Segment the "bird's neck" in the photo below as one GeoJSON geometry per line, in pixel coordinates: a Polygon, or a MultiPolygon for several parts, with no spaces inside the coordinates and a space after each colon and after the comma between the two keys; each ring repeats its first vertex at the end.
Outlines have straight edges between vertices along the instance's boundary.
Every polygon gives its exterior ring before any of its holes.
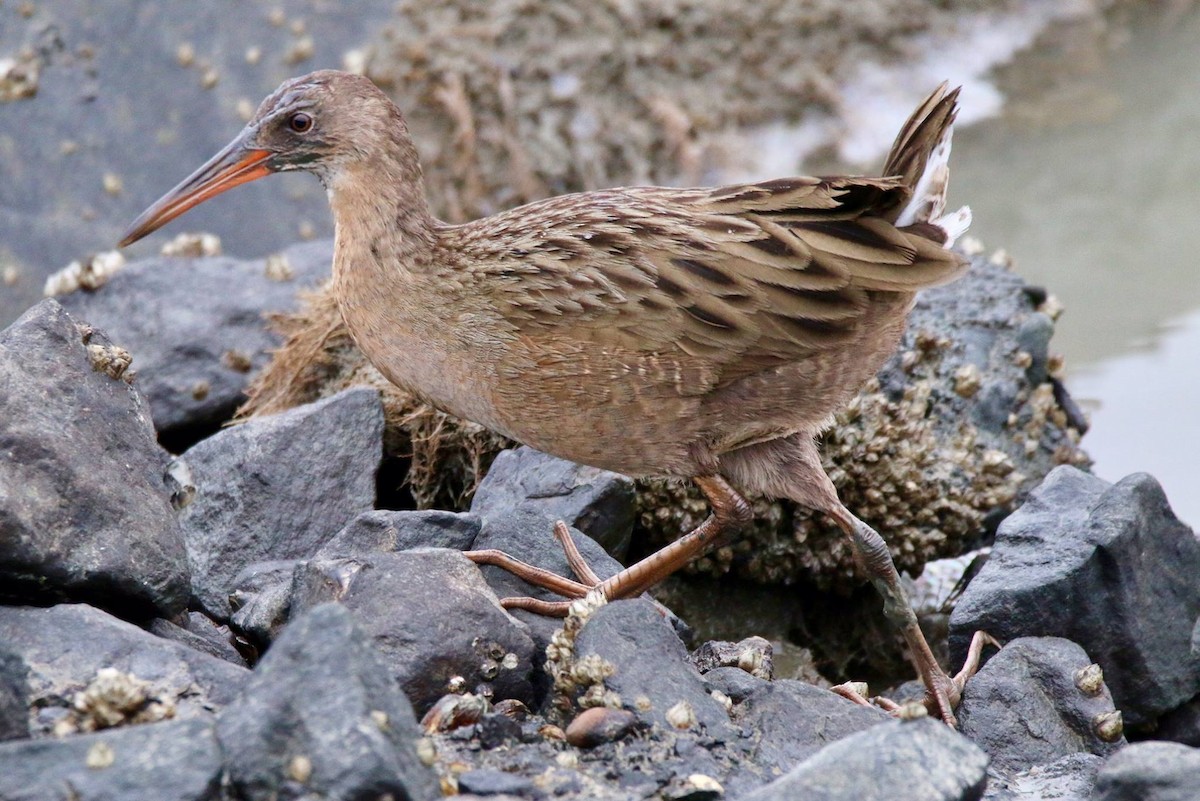
{"type": "Polygon", "coordinates": [[[425,196],[423,179],[415,151],[410,141],[395,141],[376,151],[370,158],[345,167],[328,179],[327,188],[336,228],[335,280],[338,272],[348,270],[364,273],[363,278],[405,280],[405,273],[418,274],[427,268],[432,258],[438,225],[431,213],[425,196]]]}

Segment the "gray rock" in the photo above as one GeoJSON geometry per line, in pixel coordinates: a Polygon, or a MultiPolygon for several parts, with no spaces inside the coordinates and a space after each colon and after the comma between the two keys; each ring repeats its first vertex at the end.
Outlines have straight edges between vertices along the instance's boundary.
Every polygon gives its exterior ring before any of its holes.
{"type": "Polygon", "coordinates": [[[473,514],[435,510],[419,511],[397,511],[375,510],[360,514],[317,551],[315,558],[341,558],[374,553],[427,547],[466,550],[470,548],[481,528],[481,519],[473,514]]]}
{"type": "Polygon", "coordinates": [[[530,779],[501,771],[492,769],[478,769],[464,772],[458,776],[458,785],[461,792],[470,793],[480,796],[491,796],[506,795],[519,796],[529,794],[534,788],[534,784],[530,779]]]}
{"type": "Polygon", "coordinates": [[[472,500],[471,511],[488,518],[503,514],[507,510],[523,507],[539,511],[552,521],[561,520],[587,534],[617,558],[623,558],[629,546],[635,515],[635,489],[632,479],[616,473],[573,463],[523,446],[499,453],[472,500]]]}
{"type": "Polygon", "coordinates": [[[768,771],[786,772],[827,745],[850,735],[891,720],[890,716],[880,710],[856,704],[832,692],[801,681],[779,680],[762,685],[737,708],[735,722],[751,733],[756,744],[753,759],[754,764],[768,771]]]}
{"type": "Polygon", "coordinates": [[[1081,647],[1065,639],[1049,637],[1016,639],[1004,646],[966,685],[957,715],[961,732],[986,751],[992,759],[992,768],[1005,773],[1016,773],[1037,765],[1047,764],[1072,753],[1083,752],[1107,757],[1126,744],[1117,727],[1114,734],[1100,735],[1114,714],[1112,698],[1099,676],[1083,673],[1092,663],[1081,647]]]}
{"type": "Polygon", "coordinates": [[[438,796],[434,772],[420,763],[415,745],[420,733],[410,705],[392,678],[383,657],[371,647],[369,636],[355,626],[350,612],[334,603],[315,607],[289,625],[258,665],[239,701],[220,714],[216,730],[226,757],[228,780],[236,797],[248,800],[308,797],[331,798],[380,798],[389,793],[396,799],[431,799],[438,796]]]}
{"type": "Polygon", "coordinates": [[[207,801],[219,799],[222,759],[211,718],[202,718],[139,725],[61,739],[37,740],[0,744],[0,797],[8,801],[207,801]]]}
{"type": "Polygon", "coordinates": [[[1172,514],[1158,482],[1145,474],[1134,474],[1113,485],[1068,466],[1053,471],[1024,506],[1001,524],[990,559],[966,590],[951,617],[952,663],[961,660],[972,632],[982,628],[1005,642],[1022,636],[1058,636],[1077,642],[1101,667],[1114,699],[1131,725],[1145,724],[1200,692],[1200,650],[1193,648],[1194,632],[1200,612],[1200,540],[1172,514]]]}
{"type": "Polygon", "coordinates": [[[728,737],[733,730],[724,706],[709,694],[700,675],[691,662],[687,650],[670,624],[649,600],[640,598],[610,602],[593,612],[577,636],[574,649],[576,662],[589,657],[598,657],[612,666],[615,671],[603,684],[620,695],[623,707],[637,714],[644,722],[670,731],[684,726],[668,719],[668,712],[682,703],[690,708],[696,724],[685,728],[695,728],[719,739],[728,737]]]}
{"type": "Polygon", "coordinates": [[[47,300],[32,308],[0,336],[0,596],[19,601],[85,600],[138,617],[172,616],[184,610],[188,595],[187,564],[180,529],[162,478],[168,456],[157,444],[145,405],[135,388],[118,377],[121,353],[103,334],[70,317],[56,302],[47,300]],[[112,356],[118,360],[104,372],[98,366],[112,356]]]}
{"type": "Polygon", "coordinates": [[[773,647],[769,641],[759,636],[752,636],[737,642],[711,640],[704,643],[692,653],[692,661],[702,674],[720,667],[739,667],[762,679],[769,680],[774,677],[773,647]]]}
{"type": "Polygon", "coordinates": [[[1200,749],[1168,742],[1144,742],[1131,745],[1110,758],[1097,774],[1093,801],[1194,801],[1200,793],[1200,749]]]}
{"type": "Polygon", "coordinates": [[[228,626],[218,625],[201,613],[191,612],[184,618],[181,625],[160,618],[153,620],[147,628],[152,634],[179,643],[242,667],[248,667],[246,660],[233,645],[232,634],[228,626]]]}
{"type": "MultiPolygon", "coordinates": [[[[570,568],[563,551],[553,533],[554,519],[530,507],[507,508],[496,515],[484,515],[482,528],[473,545],[474,550],[497,549],[527,563],[573,579],[577,578],[570,568]]],[[[508,571],[492,566],[481,566],[481,570],[488,584],[499,598],[528,596],[551,601],[562,601],[562,597],[542,588],[529,585],[508,571]]],[[[572,537],[579,551],[595,573],[603,580],[622,570],[622,565],[612,557],[595,541],[578,530],[571,530],[572,537]]],[[[511,614],[530,628],[540,651],[544,650],[554,632],[561,627],[561,620],[514,609],[511,614]]]]}
{"type": "MultiPolygon", "coordinates": [[[[962,279],[918,294],[900,346],[878,374],[882,387],[897,399],[911,379],[906,377],[903,353],[922,350],[917,342],[923,337],[946,338],[949,346],[936,348],[931,386],[933,419],[940,436],[951,440],[967,419],[977,428],[977,442],[983,448],[1005,452],[1022,475],[1020,494],[1025,495],[1060,462],[1063,453],[1081,457],[1066,428],[1054,422],[1041,426],[1033,436],[1022,430],[1037,414],[1033,390],[1048,381],[1049,343],[1054,331],[1054,320],[1038,310],[1024,278],[1013,270],[990,262],[985,256],[975,256],[962,279]],[[979,369],[980,385],[974,395],[956,392],[956,374],[968,365],[979,369]],[[1016,358],[1021,352],[1030,355],[1028,363],[1016,358]],[[1039,447],[1027,450],[1026,441],[1036,441],[1039,447]]],[[[1081,418],[1069,422],[1085,428],[1087,423],[1081,418]]],[[[1070,401],[1064,388],[1060,397],[1070,401]]]]}
{"type": "Polygon", "coordinates": [[[939,722],[927,718],[916,721],[895,721],[875,726],[827,746],[774,782],[742,797],[743,801],[845,801],[974,801],[980,798],[986,784],[987,756],[968,740],[939,722]]]}
{"type": "Polygon", "coordinates": [[[333,243],[325,241],[292,246],[282,253],[295,276],[283,281],[268,278],[264,260],[244,261],[224,257],[202,258],[157,257],[129,264],[96,291],[76,291],[59,298],[63,306],[76,317],[101,328],[133,354],[138,375],[137,386],[148,401],[153,422],[161,437],[168,442],[186,438],[192,430],[212,427],[230,418],[241,401],[250,376],[268,362],[268,350],[280,344],[278,336],[268,333],[265,312],[291,311],[297,304],[297,291],[329,276],[333,243]]]}
{"type": "Polygon", "coordinates": [[[48,734],[56,721],[67,714],[75,694],[85,688],[102,668],[113,668],[148,683],[150,696],[174,704],[176,718],[200,717],[231,702],[250,671],[186,646],[163,639],[91,607],[80,605],[62,605],[49,608],[0,607],[0,643],[23,659],[29,670],[30,706],[39,712],[34,728],[36,734],[48,734]]]}
{"type": "Polygon", "coordinates": [[[353,613],[359,625],[385,657],[394,676],[420,715],[446,693],[451,677],[462,677],[471,691],[484,684],[495,701],[512,697],[530,706],[534,705],[532,678],[535,647],[526,629],[503,610],[474,565],[456,550],[422,549],[336,560],[312,560],[297,568],[292,601],[292,617],[326,601],[339,601],[353,613]]]}
{"type": "Polygon", "coordinates": [[[709,692],[718,691],[730,698],[736,704],[741,703],[761,688],[769,686],[770,682],[764,679],[758,678],[740,668],[734,667],[717,667],[703,673],[704,688],[709,692]]]}
{"type": "Polygon", "coordinates": [[[1104,761],[1101,757],[1085,753],[1074,753],[1046,765],[1039,765],[1011,776],[990,775],[988,786],[982,801],[1087,801],[1091,800],[1097,773],[1104,761]]]}
{"type": "Polygon", "coordinates": [[[1153,735],[1155,739],[1172,741],[1195,747],[1200,747],[1200,696],[1163,715],[1159,720],[1153,735]]]}
{"type": "Polygon", "coordinates": [[[376,390],[358,387],[278,415],[256,418],[204,440],[183,454],[197,488],[194,500],[180,514],[192,572],[193,598],[214,620],[226,620],[230,613],[228,595],[239,572],[252,562],[309,557],[356,515],[371,508],[374,501],[374,476],[382,456],[383,411],[376,390]]]}
{"type": "Polygon", "coordinates": [[[229,596],[233,613],[230,618],[231,627],[258,648],[265,649],[287,622],[291,604],[294,572],[302,560],[292,559],[256,562],[243,569],[233,580],[229,596]]]}
{"type": "Polygon", "coordinates": [[[28,668],[20,656],[7,650],[0,643],[0,741],[26,738],[30,735],[28,717],[29,701],[28,668]]]}

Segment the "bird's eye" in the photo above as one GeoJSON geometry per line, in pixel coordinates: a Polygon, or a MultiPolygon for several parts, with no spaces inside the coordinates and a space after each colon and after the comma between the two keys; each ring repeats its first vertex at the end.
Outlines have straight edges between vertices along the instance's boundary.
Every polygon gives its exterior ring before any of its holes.
{"type": "Polygon", "coordinates": [[[313,118],[309,114],[302,112],[297,112],[288,118],[288,124],[291,130],[297,133],[307,133],[313,126],[313,118]]]}

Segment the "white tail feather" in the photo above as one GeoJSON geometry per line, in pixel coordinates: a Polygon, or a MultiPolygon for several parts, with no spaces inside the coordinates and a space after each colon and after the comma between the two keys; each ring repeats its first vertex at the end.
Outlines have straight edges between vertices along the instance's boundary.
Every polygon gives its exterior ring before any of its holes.
{"type": "Polygon", "coordinates": [[[965,206],[949,214],[945,213],[946,195],[949,179],[949,159],[951,152],[953,128],[952,122],[946,128],[927,160],[923,171],[916,183],[912,196],[897,218],[896,225],[900,227],[922,222],[928,222],[940,228],[945,232],[947,240],[945,245],[948,249],[968,228],[971,222],[971,211],[965,206]]]}

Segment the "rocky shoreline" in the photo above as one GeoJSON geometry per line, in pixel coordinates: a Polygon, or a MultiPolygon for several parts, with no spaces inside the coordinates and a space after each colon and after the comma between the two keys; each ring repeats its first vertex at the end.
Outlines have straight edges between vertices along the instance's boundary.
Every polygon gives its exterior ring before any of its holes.
{"type": "MultiPolygon", "coordinates": [[[[493,547],[565,575],[569,567],[550,530],[561,518],[601,577],[616,571],[638,517],[639,489],[628,479],[519,448],[499,454],[466,511],[378,509],[388,416],[377,389],[360,387],[224,428],[251,376],[276,344],[260,312],[292,308],[297,287],[318,279],[322,243],[289,253],[290,280],[264,263],[202,258],[133,264],[103,289],[41,302],[0,335],[0,737],[0,799],[434,798],[444,794],[506,798],[695,799],[1169,799],[1200,785],[1200,656],[1192,645],[1200,611],[1200,540],[1173,515],[1156,481],[1140,474],[1111,485],[1060,459],[1072,410],[1066,394],[1051,391],[1039,425],[1058,419],[1058,434],[1021,443],[1030,418],[972,398],[1017,397],[1030,369],[1045,371],[1050,326],[1015,326],[1021,347],[1004,345],[1006,306],[985,291],[1005,279],[979,258],[956,292],[926,297],[912,334],[973,318],[977,333],[950,336],[987,368],[971,376],[960,359],[923,374],[904,353],[880,373],[880,392],[928,379],[932,396],[956,397],[975,426],[997,417],[989,443],[1028,484],[996,531],[987,562],[961,593],[949,617],[950,662],[958,665],[972,632],[984,628],[1005,643],[966,687],[957,733],[905,706],[900,720],[773,670],[771,644],[749,630],[742,642],[698,642],[686,622],[649,597],[606,604],[580,601],[566,621],[503,611],[497,598],[531,591],[511,575],[469,562],[458,551],[493,547]]],[[[1046,299],[1016,281],[1005,291],[1033,307],[1046,299]]],[[[979,544],[964,535],[950,552],[979,544]]]]}

